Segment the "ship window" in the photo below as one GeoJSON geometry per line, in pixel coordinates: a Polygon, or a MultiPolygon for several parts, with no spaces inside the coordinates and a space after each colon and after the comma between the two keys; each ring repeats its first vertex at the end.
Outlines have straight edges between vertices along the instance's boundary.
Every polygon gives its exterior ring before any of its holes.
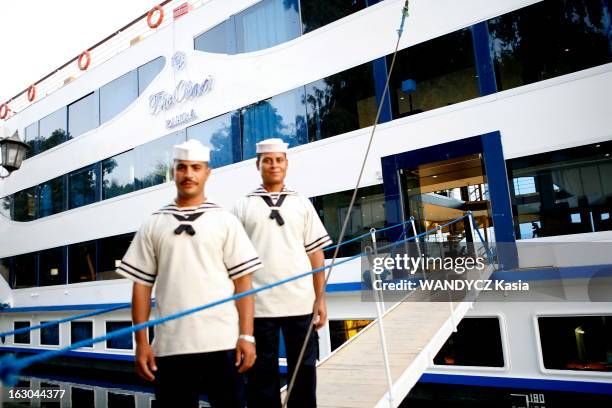
{"type": "Polygon", "coordinates": [[[513,159],[507,161],[508,174],[515,186],[512,192],[516,234],[518,239],[612,230],[612,220],[604,215],[612,212],[612,141],[594,144],[513,159]],[[529,187],[516,189],[516,187],[528,184],[524,181],[529,179],[529,187]]]}
{"type": "Polygon", "coordinates": [[[71,405],[69,406],[76,407],[95,407],[95,391],[91,389],[86,389],[75,387],[71,387],[71,405]]]}
{"type": "Polygon", "coordinates": [[[29,253],[16,256],[13,259],[13,283],[12,287],[15,289],[32,287],[36,286],[37,282],[36,266],[37,260],[37,253],[29,253]]]}
{"type": "Polygon", "coordinates": [[[135,190],[135,157],[134,150],[131,150],[102,161],[102,199],[106,199],[131,192],[135,190]]]}
{"type": "Polygon", "coordinates": [[[64,197],[65,187],[65,176],[61,176],[39,185],[38,196],[38,217],[43,217],[58,213],[65,210],[65,201],[64,197]]]}
{"type": "Polygon", "coordinates": [[[239,146],[240,134],[234,135],[232,123],[237,114],[228,113],[205,121],[187,128],[187,138],[198,140],[211,149],[210,164],[212,168],[216,168],[239,161],[240,160],[239,151],[239,146]]]}
{"type": "MultiPolygon", "coordinates": [[[[472,37],[469,29],[463,29],[399,51],[389,85],[392,104],[393,117],[396,118],[415,114],[449,105],[478,97],[479,93],[473,50],[472,37]]],[[[388,67],[390,64],[390,57],[388,57],[388,67]]]]}
{"type": "Polygon", "coordinates": [[[69,283],[75,283],[95,280],[96,265],[96,245],[95,241],[88,241],[71,245],[68,247],[69,259],[69,283]]]}
{"type": "Polygon", "coordinates": [[[329,326],[331,349],[333,351],[339,347],[362,330],[373,321],[371,320],[329,320],[329,326]]]}
{"type": "Polygon", "coordinates": [[[92,203],[96,201],[96,173],[93,165],[70,173],[68,177],[69,193],[69,209],[72,209],[92,203]]]}
{"type": "Polygon", "coordinates": [[[38,152],[43,152],[52,148],[67,140],[67,107],[64,106],[53,113],[43,118],[39,122],[39,131],[38,152]]]}
{"type": "MultiPolygon", "coordinates": [[[[41,345],[60,345],[59,338],[59,325],[57,324],[48,327],[40,328],[40,341],[41,345]]],[[[47,321],[41,321],[41,324],[50,323],[47,321]]]]}
{"type": "Polygon", "coordinates": [[[301,33],[301,25],[298,0],[263,0],[248,8],[229,19],[205,32],[194,39],[194,48],[200,51],[231,54],[253,52],[274,46],[298,37],[301,33]]]}
{"type": "Polygon", "coordinates": [[[306,85],[306,100],[308,116],[308,128],[310,141],[319,140],[365,127],[372,126],[377,112],[377,107],[372,62],[361,65],[306,85]]]}
{"type": "Polygon", "coordinates": [[[236,29],[236,41],[238,53],[245,53],[265,49],[298,37],[301,33],[301,24],[300,20],[298,0],[264,0],[235,15],[236,29]]]}
{"type": "MultiPolygon", "coordinates": [[[[17,334],[14,335],[14,343],[17,344],[30,344],[30,331],[25,332],[17,334]]],[[[25,328],[29,328],[31,325],[29,321],[14,321],[14,330],[17,330],[25,328]]]]}
{"type": "Polygon", "coordinates": [[[109,237],[98,240],[99,260],[99,269],[95,279],[99,280],[120,279],[124,277],[116,273],[116,269],[127,250],[134,236],[134,233],[129,233],[116,236],[109,237]]]}
{"type": "Polygon", "coordinates": [[[172,180],[172,169],[173,165],[172,152],[172,146],[182,143],[186,140],[185,130],[184,129],[165,136],[149,143],[139,146],[134,149],[136,156],[136,183],[138,189],[145,188],[168,182],[172,180]]]}
{"type": "Polygon", "coordinates": [[[604,0],[546,0],[487,21],[490,34],[490,45],[499,91],[547,79],[607,63],[612,62],[612,38],[609,34],[611,14],[608,2],[604,0]]]}
{"type": "Polygon", "coordinates": [[[1,215],[8,219],[11,219],[11,208],[12,196],[7,196],[0,198],[0,215],[1,215]]]}
{"type": "Polygon", "coordinates": [[[32,187],[15,193],[13,196],[13,215],[12,219],[16,221],[30,221],[36,219],[36,187],[32,187]]]}
{"type": "Polygon", "coordinates": [[[434,359],[434,365],[478,366],[483,367],[504,367],[504,359],[499,319],[496,317],[487,317],[485,318],[464,318],[457,327],[457,332],[451,334],[449,338],[438,353],[434,359]]]}
{"type": "Polygon", "coordinates": [[[10,258],[1,258],[0,261],[0,277],[3,278],[8,284],[10,281],[10,258]]]}
{"type": "Polygon", "coordinates": [[[232,20],[227,20],[208,30],[194,39],[194,48],[201,51],[213,53],[230,54],[230,47],[229,42],[233,37],[229,31],[233,28],[232,20]]]}
{"type": "Polygon", "coordinates": [[[138,84],[136,69],[129,72],[103,86],[100,89],[100,123],[105,123],[126,109],[138,96],[138,84]]]}
{"type": "Polygon", "coordinates": [[[367,7],[367,0],[326,0],[322,2],[319,0],[300,0],[303,26],[303,32],[306,33],[326,25],[354,13],[367,7]]]}
{"type": "Polygon", "coordinates": [[[39,269],[39,286],[44,286],[61,284],[65,283],[64,254],[64,247],[58,247],[41,251],[39,260],[40,264],[39,269]]]}
{"type": "MultiPolygon", "coordinates": [[[[93,323],[90,321],[72,321],[71,324],[70,335],[71,333],[71,345],[80,341],[91,339],[93,338],[93,323]]],[[[92,348],[94,347],[91,345],[85,347],[92,348]]]]}
{"type": "Polygon", "coordinates": [[[107,408],[131,408],[135,407],[135,402],[134,395],[123,394],[108,392],[107,395],[107,408]]]}
{"type": "MultiPolygon", "coordinates": [[[[132,333],[127,333],[129,334],[106,340],[106,348],[119,349],[126,349],[130,350],[133,348],[133,344],[132,333]]],[[[132,326],[131,321],[106,321],[106,334],[122,329],[127,328],[132,326]]]]}
{"type": "Polygon", "coordinates": [[[68,108],[68,139],[77,137],[86,132],[99,126],[100,122],[99,113],[100,112],[99,103],[98,92],[96,91],[67,106],[68,108]]]}
{"type": "Polygon", "coordinates": [[[308,142],[305,117],[306,113],[304,102],[304,89],[301,87],[296,89],[250,105],[242,109],[241,117],[242,121],[243,149],[243,159],[249,159],[256,156],[255,151],[256,143],[267,138],[281,138],[292,147],[303,144],[308,142]]]}
{"type": "Polygon", "coordinates": [[[38,153],[37,150],[38,146],[39,134],[39,122],[37,121],[30,125],[25,128],[24,142],[31,148],[26,152],[26,159],[31,157],[38,153]]]}
{"type": "Polygon", "coordinates": [[[148,86],[162,70],[165,64],[165,58],[161,56],[137,68],[138,82],[138,92],[140,96],[143,92],[148,86]]]}
{"type": "MultiPolygon", "coordinates": [[[[346,241],[359,235],[369,232],[371,228],[380,228],[385,227],[384,193],[382,184],[359,189],[356,202],[343,240],[346,241]]],[[[313,204],[333,241],[337,242],[343,224],[347,214],[353,191],[349,190],[340,192],[314,197],[313,204]]],[[[362,251],[360,240],[340,246],[338,256],[343,257],[356,255],[362,251]]],[[[326,251],[326,256],[331,258],[333,251],[326,251]]]]}
{"type": "Polygon", "coordinates": [[[557,317],[538,317],[541,348],[543,355],[544,367],[548,369],[589,371],[612,371],[612,316],[561,316],[557,317]]]}

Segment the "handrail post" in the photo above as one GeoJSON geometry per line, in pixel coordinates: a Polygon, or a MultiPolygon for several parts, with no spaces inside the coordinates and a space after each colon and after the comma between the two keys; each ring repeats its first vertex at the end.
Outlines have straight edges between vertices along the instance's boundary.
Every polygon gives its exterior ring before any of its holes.
{"type": "MultiPolygon", "coordinates": [[[[394,408],[392,388],[393,385],[387,348],[383,322],[384,304],[381,300],[382,293],[378,293],[374,286],[375,275],[372,267],[370,267],[370,272],[373,292],[375,300],[378,324],[379,334],[381,345],[384,365],[388,388],[388,393],[389,407],[394,408]]],[[[373,244],[373,256],[375,257],[378,255],[375,232],[376,234],[376,228],[371,228],[370,232],[373,244]]]]}

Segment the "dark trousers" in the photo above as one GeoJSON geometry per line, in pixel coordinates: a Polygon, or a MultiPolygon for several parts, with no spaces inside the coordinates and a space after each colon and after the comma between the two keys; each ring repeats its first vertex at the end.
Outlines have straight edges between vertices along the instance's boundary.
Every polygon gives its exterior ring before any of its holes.
{"type": "MultiPolygon", "coordinates": [[[[312,314],[308,315],[272,318],[255,318],[254,325],[254,332],[256,340],[257,357],[254,367],[247,372],[247,392],[248,408],[281,408],[279,368],[278,360],[279,356],[279,329],[283,334],[287,357],[288,373],[287,382],[291,380],[307,331],[312,319],[312,314]]],[[[318,344],[316,330],[313,328],[288,404],[289,408],[316,408],[316,361],[318,357],[318,344]]]]}
{"type": "Polygon", "coordinates": [[[177,355],[156,358],[157,370],[154,374],[156,378],[154,381],[155,393],[158,407],[189,408],[199,406],[199,394],[202,389],[207,393],[210,406],[217,408],[244,408],[244,377],[238,373],[235,363],[235,349],[214,352],[177,355]]]}

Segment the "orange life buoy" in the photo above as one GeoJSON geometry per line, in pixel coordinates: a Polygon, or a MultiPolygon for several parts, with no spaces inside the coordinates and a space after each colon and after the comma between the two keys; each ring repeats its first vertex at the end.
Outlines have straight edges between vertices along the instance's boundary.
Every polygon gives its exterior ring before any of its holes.
{"type": "Polygon", "coordinates": [[[28,88],[27,93],[28,100],[31,102],[36,98],[36,88],[34,84],[28,88]]]}
{"type": "Polygon", "coordinates": [[[8,117],[10,110],[10,109],[7,103],[2,103],[4,104],[0,104],[0,119],[4,120],[5,119],[8,117]]]}
{"type": "Polygon", "coordinates": [[[85,52],[81,53],[78,59],[78,65],[79,69],[83,71],[87,69],[89,66],[91,62],[91,56],[89,52],[90,51],[83,51],[85,52]]]}
{"type": "Polygon", "coordinates": [[[147,14],[147,23],[150,28],[153,29],[157,28],[162,22],[164,17],[164,12],[163,8],[159,5],[155,5],[147,14]],[[156,11],[160,14],[159,15],[158,19],[154,22],[153,21],[153,17],[156,11]]]}

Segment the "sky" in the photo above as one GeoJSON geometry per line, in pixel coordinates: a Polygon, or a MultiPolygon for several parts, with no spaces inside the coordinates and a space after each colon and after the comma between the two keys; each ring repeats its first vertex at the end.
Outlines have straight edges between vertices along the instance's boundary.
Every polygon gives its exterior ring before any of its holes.
{"type": "Polygon", "coordinates": [[[38,0],[26,1],[14,0],[3,2],[0,13],[0,103],[4,102],[80,53],[141,15],[160,2],[160,0],[106,0],[102,1],[86,0],[38,0]]]}

